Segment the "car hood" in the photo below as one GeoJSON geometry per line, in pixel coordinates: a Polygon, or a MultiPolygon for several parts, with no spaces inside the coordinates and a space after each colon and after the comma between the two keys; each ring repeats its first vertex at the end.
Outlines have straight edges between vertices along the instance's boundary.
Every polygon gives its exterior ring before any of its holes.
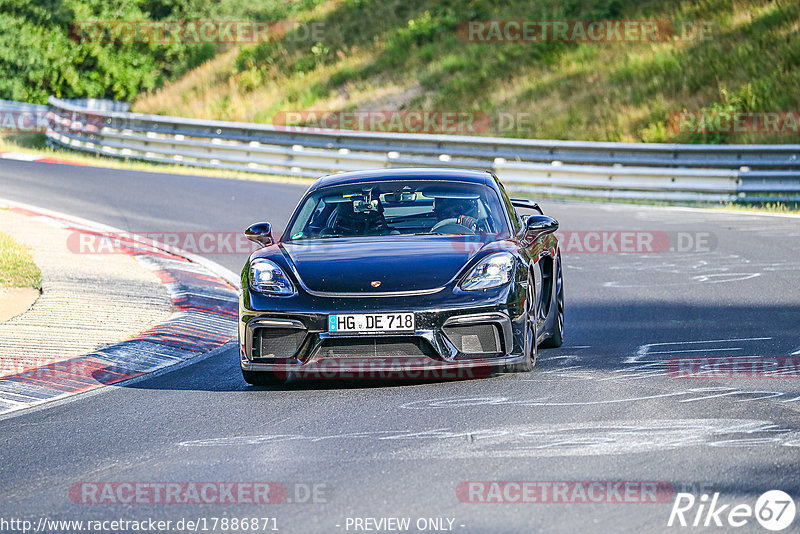
{"type": "Polygon", "coordinates": [[[324,292],[368,293],[427,290],[442,287],[455,277],[464,267],[491,239],[484,236],[387,236],[374,238],[343,238],[310,240],[280,243],[283,253],[293,265],[303,284],[310,290],[324,292]]]}

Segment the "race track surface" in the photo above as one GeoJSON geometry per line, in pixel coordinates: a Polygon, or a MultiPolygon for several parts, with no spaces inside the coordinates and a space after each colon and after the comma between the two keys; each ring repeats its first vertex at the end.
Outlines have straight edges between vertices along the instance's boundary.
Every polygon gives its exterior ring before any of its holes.
{"type": "MultiPolygon", "coordinates": [[[[675,358],[757,357],[800,358],[800,219],[629,206],[542,202],[543,209],[561,222],[567,305],[565,344],[560,349],[541,350],[534,372],[479,380],[405,385],[307,383],[257,389],[242,382],[234,343],[215,355],[168,373],[0,420],[2,445],[0,517],[82,520],[155,518],[161,520],[274,517],[281,532],[354,532],[354,518],[409,517],[413,533],[419,518],[450,518],[454,532],[661,532],[679,529],[666,527],[676,492],[719,494],[719,503],[754,505],[760,494],[776,488],[800,497],[800,370],[783,378],[751,376],[687,378],[675,372],[675,358]],[[281,504],[84,504],[75,492],[102,482],[190,482],[279,482],[289,490],[281,504]],[[460,484],[470,481],[656,481],[673,491],[659,502],[587,503],[570,494],[571,503],[472,503],[460,484]],[[620,231],[635,231],[633,252],[620,253],[620,231]],[[305,502],[306,487],[317,484],[316,503],[305,502]]],[[[139,232],[239,232],[252,222],[267,220],[282,228],[305,186],[8,161],[0,161],[0,196],[139,232]]],[[[208,257],[237,272],[246,258],[240,254],[213,254],[208,257]]],[[[741,532],[764,532],[752,517],[741,532]]],[[[685,518],[693,521],[697,506],[685,518]]]]}

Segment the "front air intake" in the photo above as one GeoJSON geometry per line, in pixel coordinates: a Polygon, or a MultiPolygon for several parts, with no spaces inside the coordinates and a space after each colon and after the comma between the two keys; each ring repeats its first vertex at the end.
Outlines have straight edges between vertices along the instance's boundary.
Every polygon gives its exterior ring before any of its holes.
{"type": "Polygon", "coordinates": [[[303,330],[290,328],[256,328],[253,333],[253,358],[291,358],[297,353],[307,333],[303,330]]]}
{"type": "Polygon", "coordinates": [[[488,323],[487,324],[457,325],[445,326],[443,329],[445,334],[452,344],[463,354],[479,354],[483,355],[492,354],[496,355],[502,353],[502,347],[499,329],[496,324],[488,323]]]}
{"type": "Polygon", "coordinates": [[[412,337],[389,337],[385,338],[370,338],[364,339],[354,338],[328,339],[324,340],[317,354],[319,358],[421,358],[425,357],[436,358],[436,353],[430,345],[424,340],[412,337]]]}

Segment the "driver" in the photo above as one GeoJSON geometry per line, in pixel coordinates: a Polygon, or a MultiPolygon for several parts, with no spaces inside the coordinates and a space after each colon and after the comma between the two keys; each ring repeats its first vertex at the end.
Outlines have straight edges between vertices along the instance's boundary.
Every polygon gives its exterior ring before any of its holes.
{"type": "Polygon", "coordinates": [[[354,204],[350,202],[345,202],[339,204],[331,215],[327,223],[327,228],[322,232],[327,235],[346,236],[375,235],[384,235],[392,232],[383,216],[384,210],[382,204],[378,203],[377,209],[373,211],[355,212],[354,204]]]}
{"type": "Polygon", "coordinates": [[[478,214],[477,201],[473,199],[445,198],[436,198],[434,206],[434,213],[437,219],[437,224],[448,219],[455,223],[463,226],[474,232],[478,231],[478,214]]]}

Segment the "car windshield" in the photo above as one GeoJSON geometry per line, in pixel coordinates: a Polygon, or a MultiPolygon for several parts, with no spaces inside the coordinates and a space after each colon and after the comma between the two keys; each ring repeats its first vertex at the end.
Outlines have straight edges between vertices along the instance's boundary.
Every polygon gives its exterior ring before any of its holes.
{"type": "Polygon", "coordinates": [[[314,192],[305,200],[287,234],[289,240],[359,236],[439,234],[452,235],[495,234],[507,231],[507,225],[498,195],[488,186],[461,182],[439,181],[385,181],[325,187],[314,192]]]}

